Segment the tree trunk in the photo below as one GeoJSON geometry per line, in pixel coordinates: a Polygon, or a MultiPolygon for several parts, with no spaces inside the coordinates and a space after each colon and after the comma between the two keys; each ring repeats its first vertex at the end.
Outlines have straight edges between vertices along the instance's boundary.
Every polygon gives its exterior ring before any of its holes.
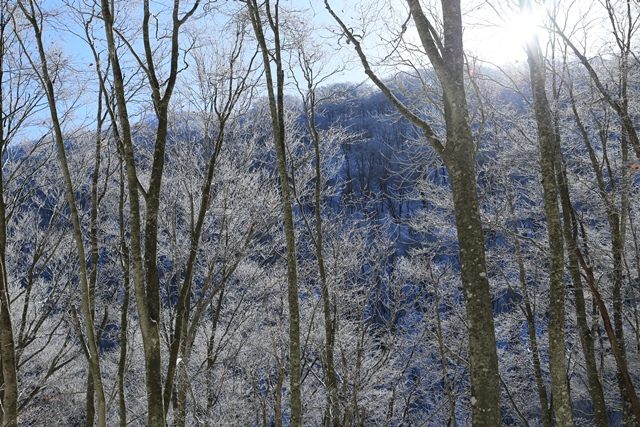
{"type": "Polygon", "coordinates": [[[572,282],[577,325],[587,374],[588,386],[594,412],[594,419],[596,427],[607,427],[609,423],[607,418],[606,407],[602,385],[598,374],[593,337],[587,319],[585,302],[579,264],[576,254],[577,242],[577,230],[565,172],[561,159],[556,163],[560,193],[562,210],[564,239],[567,247],[568,269],[572,282]]]}
{"type": "Polygon", "coordinates": [[[147,395],[148,425],[164,427],[164,412],[162,408],[162,387],[158,389],[157,384],[161,379],[161,373],[147,368],[152,361],[159,359],[159,340],[157,334],[153,334],[154,329],[147,304],[147,295],[145,287],[144,270],[141,240],[142,235],[139,187],[133,150],[133,145],[124,87],[124,81],[114,38],[113,19],[109,0],[101,0],[102,15],[105,25],[105,30],[112,70],[115,96],[122,139],[122,154],[124,159],[129,199],[130,235],[130,247],[132,259],[132,275],[137,309],[143,341],[143,348],[145,356],[145,378],[147,395]],[[158,394],[161,398],[158,406],[158,394]],[[150,340],[156,341],[153,345],[150,340]],[[156,351],[158,354],[152,355],[156,351]]]}
{"type": "MultiPolygon", "coordinates": [[[[563,235],[558,204],[558,192],[556,184],[555,162],[556,140],[551,111],[546,93],[544,64],[538,40],[536,39],[526,46],[538,135],[545,215],[549,240],[549,279],[550,283],[549,306],[549,341],[551,384],[556,422],[560,427],[573,426],[573,417],[566,373],[565,346],[565,318],[564,285],[563,275],[564,271],[564,252],[563,235]]],[[[529,8],[527,0],[521,0],[521,8],[529,8]]]]}
{"type": "Polygon", "coordinates": [[[113,4],[107,0],[101,0],[101,8],[109,54],[112,66],[113,81],[119,120],[122,131],[122,145],[126,168],[130,202],[131,244],[134,288],[143,341],[147,396],[148,426],[165,426],[165,404],[163,396],[162,367],[162,358],[160,338],[161,313],[159,276],[157,263],[158,221],[167,136],[169,106],[179,71],[179,58],[181,54],[179,42],[180,28],[197,10],[200,0],[196,0],[180,17],[181,7],[179,0],[173,2],[170,34],[166,38],[170,40],[169,72],[165,80],[158,77],[154,56],[154,49],[151,45],[150,24],[152,17],[149,0],[143,0],[142,40],[144,49],[145,72],[157,121],[152,163],[148,190],[145,192],[138,180],[130,125],[124,88],[124,81],[114,38],[114,29],[113,4]],[[139,192],[143,192],[146,203],[146,214],[144,228],[144,252],[141,244],[142,230],[139,192]]]}
{"type": "Polygon", "coordinates": [[[96,395],[96,402],[98,417],[98,426],[106,426],[106,404],[102,380],[95,326],[91,308],[91,292],[88,277],[88,271],[80,219],[76,202],[76,196],[67,159],[64,138],[57,108],[57,99],[52,81],[50,77],[48,63],[43,42],[42,30],[33,0],[30,0],[28,9],[21,0],[18,4],[34,31],[35,40],[40,61],[40,73],[44,90],[46,94],[53,130],[53,135],[65,189],[66,200],[69,208],[69,214],[73,228],[73,233],[79,264],[79,275],[81,291],[81,310],[83,315],[87,341],[88,352],[90,359],[88,363],[96,395]]]}
{"type": "Polygon", "coordinates": [[[263,27],[263,18],[257,0],[248,0],[247,5],[254,31],[262,54],[272,122],[272,127],[280,186],[280,192],[283,211],[283,221],[286,244],[288,305],[289,309],[289,342],[291,426],[297,427],[302,425],[301,378],[300,321],[298,297],[296,247],[292,204],[289,185],[289,176],[286,155],[284,96],[284,63],[281,57],[281,48],[278,3],[273,14],[268,0],[264,4],[265,13],[274,38],[272,51],[268,48],[263,27]],[[273,57],[276,66],[275,91],[271,61],[273,57]]]}
{"type": "MultiPolygon", "coordinates": [[[[516,259],[518,267],[518,274],[520,286],[522,290],[524,305],[523,310],[527,323],[527,330],[530,342],[532,361],[534,368],[534,374],[540,403],[542,422],[544,427],[552,427],[552,413],[542,372],[541,365],[539,348],[537,339],[535,313],[530,300],[527,283],[527,274],[523,257],[522,250],[518,235],[514,239],[514,246],[516,259]]],[[[515,229],[516,219],[515,210],[513,202],[513,194],[508,186],[506,192],[511,224],[512,223],[515,229]]]]}
{"type": "Polygon", "coordinates": [[[591,265],[577,248],[576,252],[581,267],[585,273],[587,283],[592,293],[595,302],[600,312],[606,334],[611,344],[611,348],[620,376],[623,381],[626,398],[630,403],[633,413],[637,420],[640,420],[640,401],[638,398],[625,360],[620,353],[613,326],[612,326],[608,310],[596,287],[596,280],[591,265]]]}
{"type": "Polygon", "coordinates": [[[118,395],[119,423],[120,427],[126,427],[127,423],[126,401],[125,388],[126,364],[128,341],[128,316],[130,292],[130,255],[128,246],[126,242],[125,217],[124,215],[125,193],[125,180],[122,161],[121,159],[120,168],[120,183],[119,206],[118,210],[119,214],[120,241],[121,253],[121,260],[123,275],[123,297],[121,311],[119,344],[120,342],[120,354],[118,363],[117,380],[118,395]]]}
{"type": "Polygon", "coordinates": [[[463,35],[461,1],[441,0],[443,37],[439,37],[437,31],[424,13],[419,0],[406,0],[423,48],[442,88],[446,129],[446,146],[420,112],[413,110],[402,102],[384,82],[374,72],[360,43],[361,38],[335,14],[328,1],[324,0],[325,6],[357,53],[366,74],[400,113],[423,132],[424,137],[438,154],[442,156],[450,176],[458,237],[462,280],[466,310],[469,322],[469,342],[472,414],[472,421],[474,426],[497,425],[501,424],[499,396],[500,386],[491,297],[487,275],[483,234],[476,188],[475,161],[475,148],[469,124],[468,111],[465,92],[463,35]]]}
{"type": "MultiPolygon", "coordinates": [[[[15,351],[15,343],[13,333],[10,311],[10,301],[6,267],[6,220],[2,171],[0,169],[0,354],[3,384],[2,407],[3,412],[2,417],[2,426],[18,426],[18,415],[17,402],[18,398],[17,379],[17,373],[15,351]]],[[[0,139],[2,137],[1,130],[0,131],[0,139]]],[[[0,147],[4,147],[3,143],[0,147]]]]}
{"type": "Polygon", "coordinates": [[[487,275],[484,247],[484,239],[480,217],[476,188],[475,163],[469,126],[463,126],[448,134],[447,141],[460,141],[460,147],[447,158],[447,167],[451,181],[459,246],[462,282],[467,316],[469,323],[469,344],[471,388],[472,422],[474,426],[497,426],[501,424],[499,405],[500,386],[497,365],[497,356],[491,297],[487,275]]]}
{"type": "MultiPolygon", "coordinates": [[[[6,267],[7,222],[5,209],[4,178],[2,167],[0,165],[0,356],[3,387],[2,402],[2,414],[1,421],[3,426],[18,426],[18,415],[17,402],[18,396],[15,345],[10,309],[10,300],[8,278],[8,273],[6,267]]],[[[4,15],[6,5],[2,3],[2,15],[0,19],[0,158],[3,158],[6,146],[4,131],[4,99],[3,94],[5,42],[5,31],[8,20],[4,15]]]]}
{"type": "Polygon", "coordinates": [[[325,264],[323,245],[324,241],[322,211],[322,191],[323,183],[321,165],[322,159],[320,149],[321,139],[316,122],[316,114],[317,102],[313,77],[313,73],[309,71],[312,65],[303,53],[303,65],[306,69],[305,76],[308,91],[307,96],[303,96],[303,104],[307,129],[310,135],[314,150],[315,176],[314,199],[315,239],[310,225],[308,231],[315,245],[317,266],[320,280],[324,322],[327,394],[328,398],[329,414],[326,424],[339,427],[341,418],[334,358],[336,326],[332,306],[325,264]]]}

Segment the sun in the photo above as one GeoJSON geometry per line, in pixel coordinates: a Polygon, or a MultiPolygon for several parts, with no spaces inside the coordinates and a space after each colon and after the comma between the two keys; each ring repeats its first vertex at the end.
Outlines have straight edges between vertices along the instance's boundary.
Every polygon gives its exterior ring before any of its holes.
{"type": "Polygon", "coordinates": [[[542,45],[546,41],[547,33],[544,28],[546,13],[545,8],[541,6],[534,6],[530,10],[522,11],[515,5],[508,8],[498,9],[484,9],[476,13],[476,18],[467,29],[466,36],[466,46],[468,50],[482,60],[499,65],[513,64],[526,59],[525,46],[537,37],[542,45]]]}
{"type": "Polygon", "coordinates": [[[540,8],[529,11],[520,11],[515,13],[511,16],[507,17],[504,25],[500,25],[499,31],[503,33],[505,37],[517,43],[521,48],[532,41],[537,37],[539,38],[543,33],[544,14],[540,8]]]}

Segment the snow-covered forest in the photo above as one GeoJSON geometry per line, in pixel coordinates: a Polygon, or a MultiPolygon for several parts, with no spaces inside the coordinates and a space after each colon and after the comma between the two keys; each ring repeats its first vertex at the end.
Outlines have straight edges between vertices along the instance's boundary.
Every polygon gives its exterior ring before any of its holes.
{"type": "Polygon", "coordinates": [[[635,426],[640,424],[640,171],[640,3],[633,0],[313,0],[0,0],[0,381],[0,423],[4,426],[302,426],[635,426]]]}

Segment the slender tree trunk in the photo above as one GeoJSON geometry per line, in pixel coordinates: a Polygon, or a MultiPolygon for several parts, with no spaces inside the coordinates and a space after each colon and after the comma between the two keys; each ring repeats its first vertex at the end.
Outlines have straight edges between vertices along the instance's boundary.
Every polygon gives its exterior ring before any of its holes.
{"type": "MultiPolygon", "coordinates": [[[[518,235],[514,239],[515,254],[518,267],[518,275],[520,286],[522,290],[524,302],[523,312],[527,321],[527,328],[531,349],[531,355],[534,368],[534,374],[540,403],[542,422],[544,427],[552,427],[552,411],[550,406],[541,366],[540,355],[537,337],[535,317],[535,313],[530,300],[527,283],[527,274],[523,257],[522,250],[518,235]]],[[[507,186],[507,199],[511,222],[515,227],[516,221],[515,208],[513,202],[513,196],[511,191],[507,186]]]]}
{"type": "MultiPolygon", "coordinates": [[[[104,119],[102,111],[103,104],[103,86],[100,84],[99,93],[98,106],[96,114],[97,123],[95,136],[94,166],[91,182],[90,235],[90,250],[91,270],[89,280],[89,290],[91,315],[95,320],[96,306],[96,290],[99,258],[98,235],[98,221],[99,201],[98,188],[100,172],[101,158],[102,126],[104,119]]],[[[87,427],[93,427],[95,415],[94,398],[95,391],[90,372],[87,379],[86,401],[87,415],[86,423],[87,427]]],[[[98,341],[100,334],[98,331],[98,341]]]]}
{"type": "MultiPolygon", "coordinates": [[[[18,396],[15,345],[10,309],[10,300],[7,268],[6,264],[7,230],[4,188],[4,174],[0,165],[0,354],[3,389],[2,400],[2,415],[0,419],[3,426],[18,426],[18,413],[17,404],[18,396]]],[[[0,6],[2,10],[0,14],[0,158],[3,158],[6,146],[4,131],[4,90],[3,86],[4,78],[5,32],[6,26],[9,20],[4,14],[6,13],[4,1],[0,6]]]]}
{"type": "MultiPolygon", "coordinates": [[[[6,219],[4,195],[3,181],[4,177],[0,168],[0,354],[3,384],[2,407],[2,426],[18,426],[18,415],[17,402],[18,398],[17,377],[17,373],[15,351],[15,343],[13,333],[10,311],[10,302],[8,280],[8,276],[6,268],[6,243],[7,239],[6,230],[6,219]]],[[[0,125],[0,153],[5,148],[2,139],[2,128],[0,125]]]]}
{"type": "MultiPolygon", "coordinates": [[[[614,306],[614,326],[619,342],[619,350],[626,364],[627,357],[624,338],[622,293],[623,287],[623,264],[625,255],[626,223],[629,211],[629,172],[623,165],[620,189],[620,202],[619,217],[609,220],[615,224],[617,219],[616,235],[612,234],[612,248],[614,256],[614,290],[613,294],[614,306]]],[[[632,424],[634,415],[632,404],[626,397],[624,379],[618,374],[618,386],[624,401],[623,410],[626,424],[632,424]]],[[[628,112],[628,95],[627,91],[628,67],[628,52],[623,57],[621,89],[623,109],[628,112]]],[[[625,166],[628,162],[629,148],[629,135],[626,127],[622,125],[621,138],[622,161],[625,166]]],[[[640,419],[636,419],[635,424],[640,426],[640,419]]]]}
{"type": "MultiPolygon", "coordinates": [[[[189,382],[187,366],[188,361],[190,358],[191,350],[191,346],[185,343],[181,347],[180,354],[182,355],[182,359],[176,367],[178,376],[177,386],[176,401],[174,410],[175,426],[178,427],[184,427],[186,424],[187,413],[186,408],[189,382]]],[[[186,331],[183,332],[186,336],[186,331]]]]}
{"type": "Polygon", "coordinates": [[[283,388],[285,377],[285,369],[282,361],[278,361],[277,371],[276,376],[276,383],[274,391],[274,423],[275,427],[282,427],[283,425],[282,400],[283,388]]]}
{"type": "Polygon", "coordinates": [[[120,321],[120,334],[119,338],[120,348],[117,376],[119,423],[120,427],[126,427],[127,423],[127,416],[125,386],[127,350],[128,346],[128,317],[130,293],[130,252],[126,241],[125,218],[124,210],[125,204],[125,181],[123,161],[121,159],[120,168],[120,182],[119,205],[118,209],[119,217],[121,257],[121,262],[123,274],[123,292],[120,321]]]}
{"type": "Polygon", "coordinates": [[[214,351],[215,337],[224,299],[225,290],[224,286],[220,291],[216,305],[212,309],[212,316],[211,335],[208,341],[207,350],[207,410],[206,415],[208,419],[211,415],[216,399],[213,392],[213,382],[212,375],[218,352],[214,351]]]}
{"type": "MultiPolygon", "coordinates": [[[[174,377],[178,359],[181,353],[184,359],[185,340],[191,340],[187,335],[191,306],[191,291],[194,268],[207,211],[210,205],[212,185],[218,157],[220,153],[224,139],[225,119],[220,121],[218,134],[207,164],[207,174],[202,189],[202,194],[195,227],[192,233],[189,255],[178,300],[173,339],[171,343],[164,395],[165,402],[169,401],[173,389],[174,377]]],[[[165,408],[165,417],[168,410],[168,404],[165,408]]],[[[182,396],[186,400],[186,390],[182,396]]],[[[177,402],[181,402],[180,397],[177,402]]],[[[182,402],[183,407],[185,402],[182,402]]]]}
{"type": "MultiPolygon", "coordinates": [[[[588,132],[579,115],[572,90],[569,93],[575,120],[588,153],[598,186],[599,193],[606,210],[611,239],[611,247],[613,262],[613,297],[614,319],[613,327],[618,341],[618,353],[621,357],[622,362],[626,365],[626,354],[623,340],[622,315],[622,304],[621,291],[623,283],[623,265],[625,233],[626,227],[622,225],[626,220],[628,209],[628,178],[623,170],[622,184],[620,188],[621,196],[621,206],[619,211],[611,195],[617,187],[609,169],[609,181],[613,191],[608,191],[604,174],[600,168],[600,164],[593,146],[589,138],[588,132]]],[[[623,410],[625,418],[629,423],[633,412],[621,371],[618,370],[618,385],[623,402],[623,410]]],[[[599,132],[603,145],[603,163],[610,165],[606,148],[607,130],[602,127],[599,132]]],[[[623,128],[621,142],[623,161],[628,158],[628,143],[625,130],[623,128]]]]}
{"type": "MultiPolygon", "coordinates": [[[[571,280],[573,291],[576,320],[587,375],[588,387],[593,407],[595,426],[600,427],[608,427],[608,421],[603,390],[598,373],[595,356],[594,341],[588,323],[586,315],[586,309],[579,263],[576,255],[577,241],[577,224],[571,200],[568,180],[561,146],[560,119],[558,112],[561,94],[560,85],[562,78],[557,71],[555,65],[555,44],[552,49],[552,67],[553,71],[552,90],[555,108],[553,118],[556,141],[555,164],[556,180],[559,192],[562,213],[563,231],[564,240],[566,247],[567,267],[571,280]]],[[[563,69],[567,66],[566,52],[563,58],[563,69]]],[[[573,100],[571,85],[570,87],[572,105],[575,109],[575,104],[573,100]]]]}
{"type": "MultiPolygon", "coordinates": [[[[42,30],[38,16],[39,10],[32,0],[29,0],[29,7],[25,6],[21,0],[18,4],[27,19],[33,28],[40,62],[40,74],[47,98],[52,124],[55,144],[57,149],[57,155],[64,183],[66,197],[73,229],[73,235],[78,256],[81,293],[81,308],[84,319],[87,341],[88,352],[90,356],[89,365],[89,370],[93,378],[93,383],[95,392],[99,426],[106,426],[106,404],[101,374],[97,341],[94,321],[91,308],[91,292],[88,277],[88,271],[80,220],[76,202],[76,197],[67,159],[62,130],[57,109],[57,101],[53,83],[49,74],[49,68],[42,37],[42,30]]],[[[35,70],[39,67],[33,64],[35,70]]]]}
{"type": "Polygon", "coordinates": [[[262,53],[272,124],[277,166],[280,184],[280,192],[283,211],[284,230],[286,245],[289,321],[289,342],[291,426],[296,427],[302,426],[301,378],[300,320],[298,296],[296,247],[292,205],[289,184],[289,176],[286,155],[284,96],[284,63],[281,57],[280,24],[278,20],[279,10],[277,2],[273,13],[268,0],[264,4],[265,13],[274,38],[272,51],[268,48],[263,27],[263,15],[256,0],[247,0],[248,10],[256,37],[262,53]],[[275,82],[273,76],[271,58],[274,59],[276,69],[275,82]]]}
{"type": "MultiPolygon", "coordinates": [[[[563,235],[558,204],[558,191],[556,181],[555,161],[556,141],[551,111],[546,93],[545,80],[545,68],[538,40],[536,39],[527,45],[527,52],[538,134],[544,205],[549,241],[549,279],[550,283],[549,304],[549,337],[551,384],[553,397],[553,405],[556,421],[559,426],[573,426],[573,417],[566,372],[565,345],[565,301],[563,276],[564,272],[564,252],[563,235]]],[[[529,8],[528,0],[521,0],[521,8],[529,8]]]]}
{"type": "Polygon", "coordinates": [[[586,260],[584,255],[577,249],[576,251],[581,267],[585,273],[587,283],[592,293],[595,302],[600,312],[602,318],[605,331],[611,344],[611,348],[620,376],[623,381],[626,398],[630,403],[634,415],[636,420],[640,420],[640,403],[625,360],[620,352],[613,326],[610,319],[609,312],[599,292],[596,287],[596,280],[590,263],[586,260]]]}
{"type": "Polygon", "coordinates": [[[577,326],[582,349],[587,375],[588,386],[594,412],[594,419],[596,427],[608,427],[608,420],[603,390],[598,373],[593,339],[586,315],[586,307],[579,264],[576,254],[577,242],[577,227],[570,198],[564,167],[561,162],[556,164],[559,184],[562,210],[564,239],[567,247],[567,268],[572,281],[577,326]]]}
{"type": "Polygon", "coordinates": [[[449,418],[447,423],[447,427],[457,427],[456,410],[456,401],[454,389],[451,384],[448,371],[448,362],[446,354],[446,347],[444,343],[445,338],[443,334],[440,310],[440,284],[434,280],[435,296],[435,305],[436,327],[436,335],[438,343],[439,354],[441,362],[443,382],[449,405],[449,418]]]}
{"type": "MultiPolygon", "coordinates": [[[[334,357],[335,345],[336,324],[333,314],[325,263],[323,246],[324,242],[322,211],[322,191],[323,183],[321,165],[322,160],[320,150],[321,139],[316,122],[316,110],[317,104],[312,72],[310,70],[311,66],[303,52],[303,67],[305,67],[305,78],[307,82],[307,96],[302,98],[307,127],[314,147],[314,170],[315,174],[314,199],[315,238],[311,237],[315,245],[317,266],[320,279],[324,324],[327,392],[329,407],[329,416],[326,423],[335,427],[340,425],[341,416],[334,357]]],[[[310,226],[308,232],[313,235],[310,226]]]]}

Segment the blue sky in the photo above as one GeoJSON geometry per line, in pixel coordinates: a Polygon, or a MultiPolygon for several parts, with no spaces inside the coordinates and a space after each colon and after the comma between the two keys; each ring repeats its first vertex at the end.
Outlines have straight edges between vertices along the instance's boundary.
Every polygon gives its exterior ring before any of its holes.
{"type": "MultiPolygon", "coordinates": [[[[524,60],[523,41],[535,31],[544,34],[536,26],[540,16],[522,16],[518,14],[513,1],[494,1],[494,7],[488,7],[485,0],[464,0],[463,5],[464,11],[463,24],[465,28],[465,46],[470,53],[497,64],[512,64],[524,60]]],[[[58,7],[59,1],[48,0],[44,4],[49,10],[60,13],[57,19],[45,27],[48,48],[59,48],[71,66],[69,84],[65,99],[73,101],[73,126],[90,125],[94,119],[97,86],[95,80],[94,61],[86,42],[73,33],[83,35],[82,27],[71,19],[72,14],[64,7],[58,7]]],[[[366,29],[367,35],[363,42],[372,63],[387,55],[392,31],[398,28],[408,15],[403,3],[397,0],[381,0],[377,3],[369,0],[329,0],[332,6],[356,32],[366,29]],[[360,16],[366,16],[367,20],[359,20],[360,16]]],[[[331,78],[330,82],[362,82],[367,80],[351,46],[343,44],[341,50],[337,45],[335,36],[331,31],[338,28],[325,9],[323,0],[281,0],[282,8],[304,11],[300,22],[313,36],[325,54],[327,61],[326,71],[342,66],[343,71],[331,78]]],[[[220,14],[213,14],[205,20],[200,20],[197,25],[206,25],[213,34],[221,27],[223,19],[220,14]]],[[[401,68],[394,66],[378,69],[381,75],[396,73],[401,68]]],[[[405,36],[419,44],[415,31],[410,25],[405,36]]],[[[409,59],[413,61],[424,61],[419,66],[428,66],[425,55],[418,54],[409,59]]],[[[577,11],[587,8],[589,2],[579,0],[574,4],[577,11]]],[[[126,6],[138,11],[139,4],[133,3],[126,6]]],[[[134,29],[138,25],[133,18],[128,24],[134,29]]],[[[97,29],[96,36],[103,38],[102,29],[97,29]]],[[[154,2],[155,8],[163,2],[154,2]]]]}

